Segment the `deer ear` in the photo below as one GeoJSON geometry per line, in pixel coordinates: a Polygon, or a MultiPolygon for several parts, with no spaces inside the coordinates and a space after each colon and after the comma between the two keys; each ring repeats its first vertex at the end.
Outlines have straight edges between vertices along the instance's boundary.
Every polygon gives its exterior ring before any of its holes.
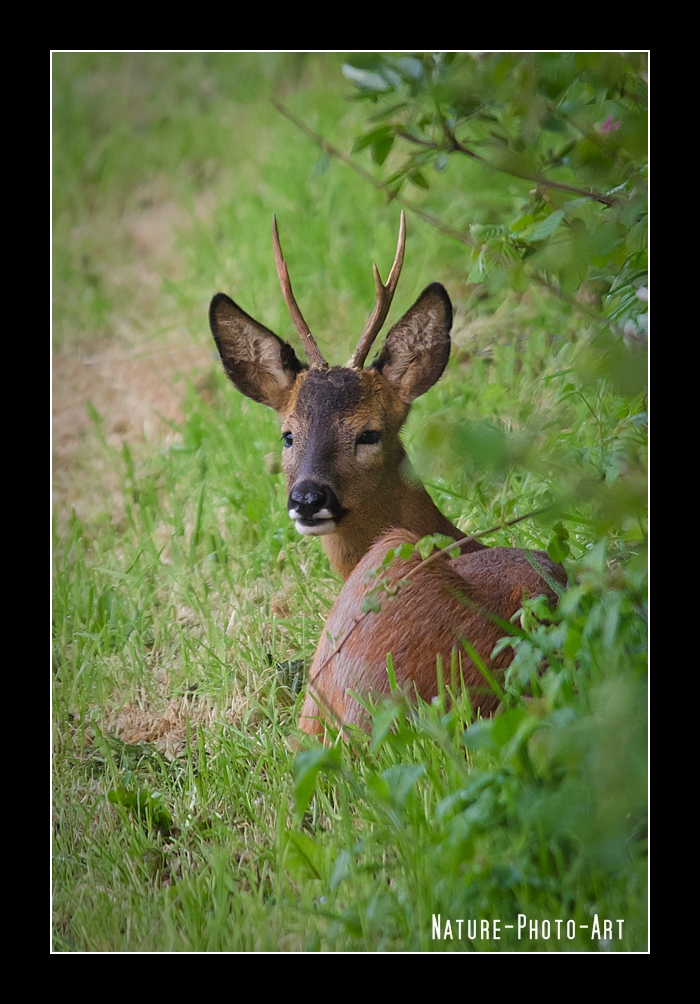
{"type": "Polygon", "coordinates": [[[278,411],[283,411],[299,373],[306,368],[297,358],[292,347],[247,314],[225,294],[219,292],[211,301],[209,312],[210,327],[227,375],[238,389],[245,395],[278,411]]]}
{"type": "Polygon", "coordinates": [[[389,333],[381,353],[371,367],[378,370],[394,386],[402,401],[408,404],[424,393],[438,380],[448,361],[450,350],[450,331],[452,324],[452,306],[448,295],[442,284],[434,283],[426,288],[415,303],[394,326],[389,333]]]}

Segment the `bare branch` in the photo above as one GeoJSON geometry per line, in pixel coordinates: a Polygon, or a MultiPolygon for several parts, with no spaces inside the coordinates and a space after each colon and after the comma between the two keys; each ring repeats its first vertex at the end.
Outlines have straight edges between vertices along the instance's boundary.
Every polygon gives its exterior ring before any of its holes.
{"type": "MultiPolygon", "coordinates": [[[[541,175],[533,175],[516,171],[510,168],[499,167],[493,164],[485,157],[461,143],[450,130],[445,127],[449,150],[461,153],[480,162],[490,169],[511,175],[533,183],[541,187],[555,189],[588,198],[606,205],[611,206],[619,202],[619,198],[590,190],[583,189],[548,179],[541,175]]],[[[441,149],[441,145],[430,141],[424,140],[402,130],[397,130],[396,135],[412,143],[437,151],[441,149]]]]}

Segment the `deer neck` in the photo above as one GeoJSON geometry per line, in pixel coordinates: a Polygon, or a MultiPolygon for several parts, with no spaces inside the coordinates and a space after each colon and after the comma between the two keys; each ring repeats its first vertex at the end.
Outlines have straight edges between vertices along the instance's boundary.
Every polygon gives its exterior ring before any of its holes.
{"type": "Polygon", "coordinates": [[[375,541],[392,528],[409,530],[419,537],[440,533],[458,540],[465,535],[442,514],[412,470],[408,459],[404,456],[396,476],[381,500],[373,499],[366,507],[359,507],[345,516],[334,533],[321,538],[331,566],[346,580],[375,541]]]}

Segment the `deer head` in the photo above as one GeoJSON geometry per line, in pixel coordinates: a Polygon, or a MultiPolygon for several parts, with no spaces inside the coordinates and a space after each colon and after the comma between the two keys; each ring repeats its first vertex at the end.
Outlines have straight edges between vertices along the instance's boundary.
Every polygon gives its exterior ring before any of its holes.
{"type": "Polygon", "coordinates": [[[462,533],[443,516],[412,473],[399,435],[413,400],[428,390],[441,375],[449,358],[452,309],[446,290],[438,283],[430,284],[390,331],[382,350],[368,369],[363,365],[388,313],[401,271],[405,246],[405,217],[402,211],[396,256],[387,283],[383,284],[375,263],[376,302],[371,316],[348,366],[328,366],[295,301],[273,219],[273,243],[279,280],[289,310],[309,360],[308,366],[300,362],[291,346],[247,314],[223,292],[216,295],[210,304],[210,326],[227,375],[243,394],[276,410],[282,422],[282,465],[286,476],[289,514],[301,534],[321,536],[332,565],[346,578],[374,541],[391,527],[402,527],[420,535],[439,532],[459,538],[462,533]]]}

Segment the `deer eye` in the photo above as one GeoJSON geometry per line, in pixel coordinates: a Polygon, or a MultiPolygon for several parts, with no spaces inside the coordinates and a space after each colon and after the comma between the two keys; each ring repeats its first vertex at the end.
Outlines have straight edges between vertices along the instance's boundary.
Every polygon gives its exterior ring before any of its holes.
{"type": "Polygon", "coordinates": [[[290,448],[293,444],[293,436],[291,432],[284,432],[281,437],[285,448],[290,448]]]}
{"type": "Polygon", "coordinates": [[[379,431],[367,430],[360,435],[356,441],[358,445],[371,445],[380,442],[381,434],[379,431]]]}

